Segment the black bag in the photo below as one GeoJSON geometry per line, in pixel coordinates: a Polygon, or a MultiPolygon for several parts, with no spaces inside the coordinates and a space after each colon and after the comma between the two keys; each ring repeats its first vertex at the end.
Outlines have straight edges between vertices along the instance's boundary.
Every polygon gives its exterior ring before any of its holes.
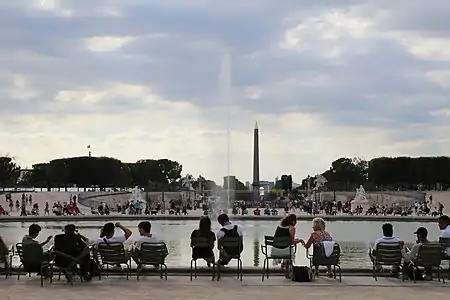
{"type": "Polygon", "coordinates": [[[310,268],[306,266],[293,266],[292,268],[291,277],[292,281],[299,282],[309,282],[313,281],[313,276],[310,268]]]}
{"type": "Polygon", "coordinates": [[[408,269],[408,277],[410,280],[414,280],[414,277],[416,281],[423,281],[424,279],[423,273],[422,273],[420,269],[412,264],[409,264],[408,269]]]}

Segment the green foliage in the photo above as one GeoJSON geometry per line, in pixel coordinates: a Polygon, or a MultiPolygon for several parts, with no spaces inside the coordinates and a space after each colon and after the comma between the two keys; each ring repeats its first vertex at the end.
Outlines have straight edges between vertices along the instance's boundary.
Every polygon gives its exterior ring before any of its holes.
{"type": "Polygon", "coordinates": [[[226,190],[228,189],[228,181],[231,181],[230,182],[231,189],[236,190],[248,191],[248,189],[243,182],[239,181],[235,176],[230,176],[229,180],[228,180],[228,176],[225,176],[224,179],[223,185],[223,189],[226,190]]]}
{"type": "Polygon", "coordinates": [[[0,185],[12,185],[16,184],[20,176],[20,168],[14,161],[14,159],[8,156],[2,156],[4,157],[0,157],[0,185]]]}

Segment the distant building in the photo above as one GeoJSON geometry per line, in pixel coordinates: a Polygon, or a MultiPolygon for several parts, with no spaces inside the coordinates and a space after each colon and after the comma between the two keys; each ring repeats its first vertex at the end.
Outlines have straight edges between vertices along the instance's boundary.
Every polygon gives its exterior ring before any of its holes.
{"type": "Polygon", "coordinates": [[[275,182],[273,181],[260,181],[260,187],[263,188],[265,194],[266,193],[268,192],[275,187],[275,182]]]}

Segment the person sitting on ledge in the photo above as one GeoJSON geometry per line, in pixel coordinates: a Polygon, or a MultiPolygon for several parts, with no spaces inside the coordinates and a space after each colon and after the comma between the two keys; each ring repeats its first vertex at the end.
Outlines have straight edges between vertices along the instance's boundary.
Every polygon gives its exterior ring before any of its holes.
{"type": "Polygon", "coordinates": [[[261,209],[260,211],[259,207],[256,207],[253,211],[254,215],[258,216],[261,215],[261,209]]]}
{"type": "MultiPolygon", "coordinates": [[[[373,248],[369,248],[369,256],[372,262],[373,263],[375,259],[377,246],[379,244],[400,244],[401,240],[397,237],[394,236],[393,226],[389,223],[386,223],[382,225],[382,229],[383,235],[382,237],[377,239],[374,243],[373,248]]],[[[398,271],[398,267],[394,266],[391,273],[396,274],[398,271]]],[[[377,270],[381,270],[383,266],[377,266],[377,270]]]]}
{"type": "MultiPolygon", "coordinates": [[[[241,242],[240,249],[234,249],[228,248],[224,249],[225,253],[231,255],[240,254],[243,249],[242,239],[243,233],[241,227],[237,225],[231,223],[227,214],[222,214],[218,216],[218,222],[222,227],[216,234],[218,240],[225,237],[241,237],[241,242]]],[[[222,266],[226,265],[232,260],[229,258],[219,258],[218,263],[222,266]]]]}
{"type": "Polygon", "coordinates": [[[206,261],[208,267],[210,267],[213,262],[214,257],[214,253],[213,251],[216,238],[215,234],[211,231],[211,219],[207,216],[202,216],[199,222],[199,228],[192,231],[190,239],[191,239],[192,254],[192,258],[196,260],[200,258],[206,261]],[[193,247],[192,242],[194,238],[203,238],[207,240],[207,241],[211,243],[211,247],[193,247]]]}

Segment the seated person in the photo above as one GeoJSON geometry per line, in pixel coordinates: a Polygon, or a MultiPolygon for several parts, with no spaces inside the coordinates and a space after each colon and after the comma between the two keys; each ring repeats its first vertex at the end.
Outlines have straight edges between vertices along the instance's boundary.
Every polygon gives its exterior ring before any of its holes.
{"type": "MultiPolygon", "coordinates": [[[[398,244],[402,241],[399,238],[394,236],[393,228],[392,224],[388,223],[384,223],[382,227],[383,236],[375,241],[373,246],[374,247],[369,249],[369,256],[373,264],[376,254],[376,249],[378,244],[398,244]]],[[[395,272],[394,273],[398,271],[397,267],[394,266],[392,272],[395,272]]],[[[382,269],[382,267],[381,266],[377,266],[378,270],[382,269]]]]}
{"type": "MultiPolygon", "coordinates": [[[[216,234],[218,240],[224,237],[241,237],[241,244],[239,249],[232,249],[228,248],[224,249],[225,253],[231,255],[236,255],[241,253],[243,249],[242,239],[243,233],[241,227],[237,225],[232,224],[229,219],[229,218],[226,214],[222,214],[218,216],[218,222],[222,227],[216,234]]],[[[226,258],[220,257],[218,263],[223,266],[227,265],[231,260],[230,258],[226,258]]]]}
{"type": "Polygon", "coordinates": [[[41,264],[46,261],[48,262],[50,261],[49,252],[44,252],[43,247],[51,241],[52,237],[53,236],[49,236],[44,242],[40,243],[35,240],[38,236],[41,230],[40,226],[36,224],[29,225],[28,235],[23,236],[22,243],[24,260],[23,262],[25,270],[29,272],[41,272],[41,264]]]}
{"type": "MultiPolygon", "coordinates": [[[[416,243],[415,243],[409,251],[404,246],[404,242],[402,241],[399,242],[403,259],[405,264],[415,259],[416,259],[418,253],[421,245],[422,245],[429,242],[427,238],[428,233],[427,229],[423,227],[419,227],[416,231],[415,233],[417,237],[416,243]]],[[[431,281],[432,277],[432,270],[429,268],[425,268],[426,274],[426,279],[431,281]]]]}
{"type": "Polygon", "coordinates": [[[9,261],[8,257],[9,253],[9,250],[6,244],[0,236],[0,262],[4,263],[5,265],[5,270],[7,266],[8,268],[9,261]]]}
{"type": "Polygon", "coordinates": [[[261,211],[259,208],[255,208],[253,212],[255,216],[256,215],[260,215],[261,211]]]}
{"type": "MultiPolygon", "coordinates": [[[[438,226],[441,231],[441,238],[450,238],[450,220],[449,216],[445,215],[443,215],[439,217],[438,222],[438,226]]],[[[445,249],[446,260],[450,258],[450,247],[449,247],[445,249]]]]}
{"type": "Polygon", "coordinates": [[[115,224],[111,222],[109,222],[104,225],[101,231],[100,236],[100,237],[96,239],[95,244],[108,243],[123,243],[128,240],[128,239],[132,234],[131,230],[130,230],[118,222],[115,224]],[[123,235],[121,235],[115,236],[115,227],[119,228],[123,231],[123,235]]]}
{"type": "MultiPolygon", "coordinates": [[[[90,269],[91,265],[90,254],[90,250],[88,247],[88,240],[85,236],[80,235],[73,224],[69,224],[64,227],[64,234],[56,235],[54,238],[54,249],[56,252],[55,260],[55,264],[60,267],[66,268],[75,263],[80,266],[80,276],[86,281],[90,281],[91,279],[90,269]],[[75,261],[63,255],[58,255],[57,252],[61,252],[71,256],[77,260],[75,261]]],[[[66,273],[66,278],[70,281],[71,279],[67,277],[68,275],[66,273]]]]}
{"type": "Polygon", "coordinates": [[[271,211],[272,215],[278,215],[278,210],[275,208],[274,207],[271,211]]]}
{"type": "MultiPolygon", "coordinates": [[[[329,242],[333,241],[333,239],[329,233],[325,230],[326,226],[325,222],[322,218],[318,218],[318,217],[313,219],[312,224],[313,222],[313,230],[310,235],[307,241],[305,242],[304,240],[300,239],[297,241],[299,242],[307,249],[308,249],[315,244],[325,242],[329,242]]],[[[327,275],[330,277],[334,276],[333,275],[331,270],[331,266],[327,266],[328,272],[327,270],[327,275]]],[[[315,266],[315,270],[314,271],[316,276],[320,275],[319,274],[319,266],[315,266]]]]}
{"type": "Polygon", "coordinates": [[[271,211],[267,206],[264,210],[264,215],[271,215],[271,211]]]}
{"type": "Polygon", "coordinates": [[[213,264],[214,257],[214,253],[213,251],[216,238],[215,234],[211,231],[211,221],[209,217],[206,216],[201,218],[199,224],[199,228],[192,231],[190,239],[191,239],[192,254],[192,258],[196,260],[200,258],[205,260],[209,268],[212,262],[213,264]],[[204,238],[211,242],[211,247],[203,247],[193,246],[192,241],[195,238],[204,238]]]}
{"type": "Polygon", "coordinates": [[[141,249],[141,245],[144,243],[156,243],[160,242],[160,241],[155,234],[151,233],[151,223],[148,221],[143,221],[138,224],[138,228],[140,235],[140,236],[135,243],[134,247],[135,247],[133,252],[132,255],[133,260],[137,263],[139,268],[140,267],[139,262],[139,253],[141,249]]]}

